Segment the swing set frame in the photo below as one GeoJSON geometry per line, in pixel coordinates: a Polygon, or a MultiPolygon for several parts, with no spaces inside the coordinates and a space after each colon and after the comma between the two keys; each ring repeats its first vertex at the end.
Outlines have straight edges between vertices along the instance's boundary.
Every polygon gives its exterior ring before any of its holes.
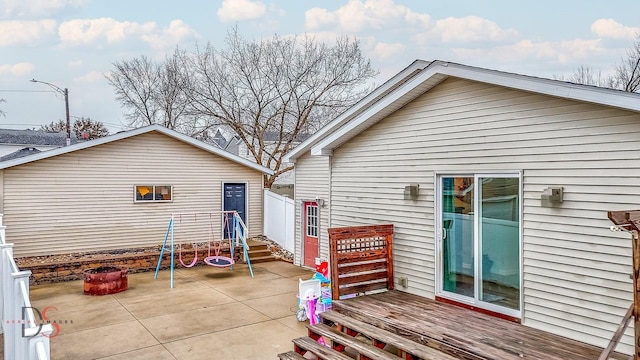
{"type": "MultiPolygon", "coordinates": [[[[155,272],[154,279],[157,279],[165,251],[170,252],[170,287],[174,289],[175,249],[175,230],[176,218],[180,224],[183,218],[193,217],[194,221],[199,217],[204,217],[209,219],[209,256],[204,259],[205,264],[215,267],[229,267],[233,269],[234,262],[233,260],[234,248],[237,246],[241,247],[252,278],[254,277],[252,268],[248,252],[249,248],[246,239],[247,229],[242,219],[236,211],[216,211],[214,212],[198,212],[172,213],[167,228],[155,272]],[[211,242],[215,242],[213,235],[212,222],[213,216],[222,216],[222,237],[216,250],[215,248],[215,256],[211,256],[211,242]],[[219,252],[223,241],[225,232],[229,232],[231,237],[229,239],[231,258],[219,256],[219,252]],[[217,261],[224,258],[225,262],[217,265],[217,261]],[[231,229],[224,225],[229,225],[229,217],[231,217],[231,229]]],[[[193,267],[197,262],[197,246],[196,249],[196,254],[192,263],[187,265],[182,262],[182,242],[179,242],[179,261],[186,267],[193,267]]]]}

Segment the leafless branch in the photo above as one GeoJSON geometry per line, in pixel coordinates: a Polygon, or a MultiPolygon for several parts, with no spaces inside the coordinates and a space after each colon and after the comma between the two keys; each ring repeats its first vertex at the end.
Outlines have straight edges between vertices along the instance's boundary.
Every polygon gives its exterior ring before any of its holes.
{"type": "Polygon", "coordinates": [[[283,156],[305,137],[313,133],[362,97],[368,90],[364,85],[377,74],[372,68],[369,60],[362,55],[359,43],[355,38],[339,37],[333,45],[318,42],[312,37],[274,37],[257,41],[248,41],[239,35],[237,28],[228,31],[225,48],[217,49],[210,45],[197,49],[192,55],[177,50],[161,64],[155,64],[145,57],[117,63],[108,78],[115,89],[118,100],[129,110],[128,116],[131,126],[158,123],[192,136],[206,138],[211,127],[223,126],[233,131],[242,142],[251,156],[257,163],[271,168],[277,173],[266,179],[265,186],[270,187],[276,177],[291,169],[281,163],[283,156]]]}

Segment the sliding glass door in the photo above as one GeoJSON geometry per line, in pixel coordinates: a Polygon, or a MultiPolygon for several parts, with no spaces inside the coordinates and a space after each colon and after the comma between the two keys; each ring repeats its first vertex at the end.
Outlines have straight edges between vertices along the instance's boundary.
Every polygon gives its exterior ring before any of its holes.
{"type": "Polygon", "coordinates": [[[521,292],[520,285],[520,227],[520,174],[467,174],[463,175],[438,175],[438,228],[439,280],[438,289],[439,295],[468,304],[485,308],[512,316],[519,316],[521,292]]]}

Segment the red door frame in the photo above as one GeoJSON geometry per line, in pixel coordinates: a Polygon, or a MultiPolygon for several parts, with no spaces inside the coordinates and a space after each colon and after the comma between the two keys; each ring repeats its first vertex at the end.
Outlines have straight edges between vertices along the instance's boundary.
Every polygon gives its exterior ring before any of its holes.
{"type": "Polygon", "coordinates": [[[319,255],[319,208],[317,202],[313,201],[303,202],[303,235],[303,244],[302,265],[308,267],[315,267],[315,260],[319,255]],[[311,217],[309,217],[311,208],[311,217]]]}

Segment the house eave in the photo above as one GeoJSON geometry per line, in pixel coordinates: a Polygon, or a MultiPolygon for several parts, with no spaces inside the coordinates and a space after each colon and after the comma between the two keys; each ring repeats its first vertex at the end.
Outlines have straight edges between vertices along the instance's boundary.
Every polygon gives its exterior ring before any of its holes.
{"type": "Polygon", "coordinates": [[[619,108],[632,111],[640,111],[640,94],[622,92],[622,91],[535,77],[498,71],[439,61],[433,61],[417,75],[364,111],[360,113],[338,129],[319,140],[311,147],[311,155],[322,155],[335,149],[366,129],[426,92],[450,76],[521,90],[557,97],[619,108]]]}
{"type": "Polygon", "coordinates": [[[411,64],[371,92],[353,106],[345,111],[313,135],[294,148],[283,157],[284,163],[295,163],[295,160],[311,149],[314,144],[338,129],[350,121],[362,111],[378,102],[381,96],[412,76],[414,72],[422,70],[431,63],[423,60],[416,60],[411,64]]]}
{"type": "Polygon", "coordinates": [[[311,151],[311,155],[314,156],[331,156],[333,155],[333,151],[328,149],[316,149],[312,148],[311,151]]]}
{"type": "Polygon", "coordinates": [[[0,163],[0,170],[65,154],[108,143],[151,132],[155,131],[211,153],[243,165],[266,174],[270,175],[274,174],[273,170],[250,161],[241,157],[200,141],[188,136],[158,125],[148,126],[114,134],[112,135],[68,146],[46,151],[40,153],[6,161],[0,163]]]}

